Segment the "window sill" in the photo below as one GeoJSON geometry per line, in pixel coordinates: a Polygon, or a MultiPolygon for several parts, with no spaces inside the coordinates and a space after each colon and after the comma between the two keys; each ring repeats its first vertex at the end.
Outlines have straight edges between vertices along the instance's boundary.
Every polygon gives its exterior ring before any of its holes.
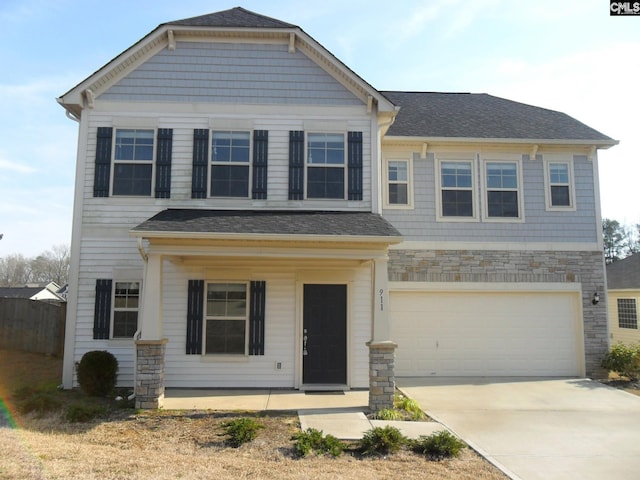
{"type": "Polygon", "coordinates": [[[249,356],[245,354],[232,355],[228,354],[202,354],[200,360],[205,363],[223,362],[224,363],[245,363],[249,361],[249,356]]]}

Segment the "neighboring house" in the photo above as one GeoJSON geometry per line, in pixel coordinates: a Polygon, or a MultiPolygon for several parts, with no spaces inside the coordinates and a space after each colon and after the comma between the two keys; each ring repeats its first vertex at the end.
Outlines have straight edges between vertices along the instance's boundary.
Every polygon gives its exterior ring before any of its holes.
{"type": "Polygon", "coordinates": [[[55,303],[65,302],[66,298],[63,293],[63,289],[53,281],[47,284],[28,284],[22,287],[0,287],[0,298],[25,298],[33,300],[45,301],[55,303]]]}
{"type": "Polygon", "coordinates": [[[69,300],[63,381],[66,389],[74,386],[74,364],[89,350],[108,349],[120,360],[120,384],[135,384],[139,406],[161,405],[165,387],[278,387],[303,389],[368,388],[373,409],[392,401],[394,376],[595,376],[608,346],[606,304],[591,305],[594,292],[604,293],[605,277],[600,225],[597,151],[618,142],[561,113],[486,95],[377,91],[297,26],[238,8],[163,24],[58,99],[79,127],[69,300]]]}
{"type": "Polygon", "coordinates": [[[621,343],[628,344],[640,344],[640,331],[638,327],[638,304],[640,300],[640,254],[635,254],[620,260],[616,261],[606,266],[608,289],[608,303],[611,340],[611,344],[621,343]]]}

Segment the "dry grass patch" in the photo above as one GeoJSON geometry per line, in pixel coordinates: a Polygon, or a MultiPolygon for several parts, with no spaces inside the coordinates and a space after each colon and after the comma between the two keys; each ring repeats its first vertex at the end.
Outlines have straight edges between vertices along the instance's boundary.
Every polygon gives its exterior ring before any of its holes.
{"type": "MultiPolygon", "coordinates": [[[[64,410],[39,416],[34,414],[15,414],[19,429],[0,428],[0,444],[3,450],[0,456],[0,480],[51,479],[195,479],[208,478],[297,479],[301,478],[326,479],[440,479],[444,478],[492,480],[507,479],[502,473],[470,449],[465,449],[458,458],[436,462],[429,461],[423,456],[404,450],[385,457],[363,457],[352,448],[337,458],[326,455],[310,455],[302,459],[296,455],[292,438],[300,429],[296,412],[273,413],[190,411],[143,411],[109,409],[105,417],[84,423],[69,423],[64,416],[64,410]],[[226,443],[223,424],[233,419],[251,417],[265,426],[252,441],[235,448],[226,443]]],[[[59,363],[58,359],[29,357],[18,361],[11,358],[19,355],[0,351],[0,373],[4,387],[18,387],[30,374],[47,370],[47,364],[55,364],[49,370],[50,375],[59,378],[59,363]],[[26,366],[21,374],[4,376],[19,364],[26,366]],[[5,361],[12,362],[13,367],[7,367],[5,361]],[[40,365],[32,369],[28,365],[40,365]]],[[[57,392],[63,402],[76,401],[79,393],[57,392]]]]}

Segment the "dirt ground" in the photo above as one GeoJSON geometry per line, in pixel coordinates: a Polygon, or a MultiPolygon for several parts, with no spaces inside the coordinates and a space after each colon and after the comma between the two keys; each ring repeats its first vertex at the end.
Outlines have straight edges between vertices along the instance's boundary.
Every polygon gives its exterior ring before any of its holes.
{"type": "MultiPolygon", "coordinates": [[[[64,410],[40,416],[32,413],[24,415],[17,411],[12,392],[25,385],[42,385],[50,390],[60,383],[61,360],[53,357],[0,350],[0,393],[3,401],[0,405],[15,421],[16,428],[0,427],[0,480],[45,479],[200,479],[204,478],[263,479],[415,479],[506,479],[501,472],[470,449],[465,449],[459,458],[437,462],[406,450],[384,457],[364,457],[357,452],[354,444],[339,458],[311,455],[302,459],[296,456],[291,436],[300,431],[296,412],[279,413],[166,411],[153,412],[115,409],[107,417],[84,423],[70,423],[63,418],[64,410]],[[254,416],[265,427],[253,441],[238,448],[229,447],[222,435],[221,423],[234,418],[254,416]]],[[[79,397],[68,392],[56,392],[63,405],[67,399],[79,397]]]]}

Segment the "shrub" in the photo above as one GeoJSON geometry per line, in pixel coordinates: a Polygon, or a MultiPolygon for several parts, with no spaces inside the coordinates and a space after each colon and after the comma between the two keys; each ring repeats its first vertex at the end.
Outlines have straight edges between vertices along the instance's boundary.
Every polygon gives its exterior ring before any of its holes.
{"type": "Polygon", "coordinates": [[[462,449],[466,447],[464,443],[448,431],[440,431],[427,436],[421,436],[413,445],[413,450],[418,453],[425,455],[433,460],[441,460],[445,458],[457,457],[462,449]]]}
{"type": "Polygon", "coordinates": [[[67,408],[65,416],[66,420],[70,422],[86,422],[106,415],[107,411],[105,406],[96,405],[74,404],[67,408]]]}
{"type": "Polygon", "coordinates": [[[105,396],[113,391],[117,380],[118,362],[114,355],[106,351],[91,351],[84,354],[81,360],[77,366],[77,372],[78,382],[83,391],[88,395],[93,396],[105,396]]]}
{"type": "Polygon", "coordinates": [[[297,434],[293,438],[295,441],[294,448],[297,455],[303,457],[307,455],[312,451],[323,454],[327,453],[335,457],[339,456],[344,450],[345,446],[343,442],[331,435],[324,436],[322,431],[316,429],[310,428],[297,434]]]}
{"type": "Polygon", "coordinates": [[[224,429],[224,433],[220,435],[225,435],[229,437],[227,441],[230,445],[236,448],[256,438],[258,430],[265,428],[262,424],[260,424],[251,418],[239,418],[223,423],[222,425],[224,429]]]}
{"type": "Polygon", "coordinates": [[[365,432],[361,441],[360,442],[360,449],[365,454],[372,454],[376,453],[381,454],[386,454],[398,451],[403,445],[407,443],[407,438],[396,428],[392,426],[386,426],[384,427],[376,427],[365,432]]]}
{"type": "Polygon", "coordinates": [[[422,420],[426,418],[426,416],[416,401],[407,397],[401,396],[403,397],[396,397],[394,401],[395,407],[406,411],[413,420],[422,420]]]}
{"type": "Polygon", "coordinates": [[[382,409],[375,413],[375,418],[379,420],[395,421],[399,421],[404,420],[404,415],[400,410],[393,408],[395,409],[382,409]]]}
{"type": "Polygon", "coordinates": [[[57,410],[61,407],[61,403],[56,394],[58,392],[26,386],[19,389],[14,393],[13,397],[15,398],[18,409],[21,413],[29,413],[34,412],[40,415],[57,410]]]}
{"type": "Polygon", "coordinates": [[[610,371],[615,372],[631,380],[637,379],[640,373],[640,345],[627,346],[620,342],[612,347],[610,351],[605,357],[602,362],[602,367],[610,371]]]}

